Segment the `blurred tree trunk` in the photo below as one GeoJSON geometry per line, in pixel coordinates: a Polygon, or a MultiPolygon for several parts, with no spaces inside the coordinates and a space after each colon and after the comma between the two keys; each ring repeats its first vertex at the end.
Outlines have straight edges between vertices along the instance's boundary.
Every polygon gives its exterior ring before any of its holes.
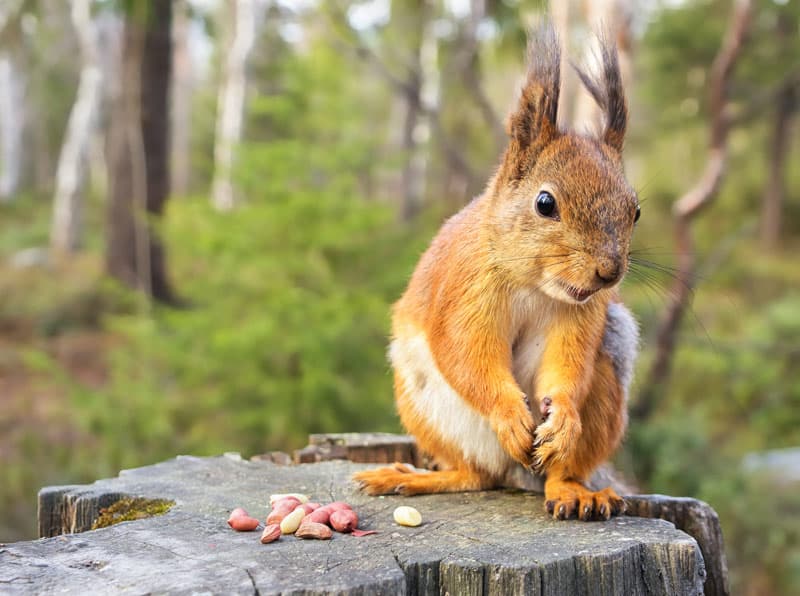
{"type": "MultiPolygon", "coordinates": [[[[632,0],[594,0],[584,4],[584,19],[593,37],[590,43],[585,44],[584,64],[591,71],[596,72],[598,68],[597,58],[600,54],[597,36],[608,36],[613,39],[617,47],[621,74],[625,88],[630,90],[632,78],[632,38],[631,23],[633,12],[632,0]]],[[[585,128],[598,131],[602,129],[602,111],[588,92],[575,82],[575,97],[572,118],[572,126],[578,129],[585,128]]]]}
{"type": "Polygon", "coordinates": [[[503,151],[507,142],[507,137],[503,123],[503,118],[496,111],[485,91],[483,81],[480,57],[480,26],[486,17],[486,0],[470,0],[470,9],[462,31],[459,51],[460,57],[457,61],[456,66],[461,72],[466,88],[479,110],[492,135],[498,155],[503,151]]]}
{"type": "Polygon", "coordinates": [[[73,25],[79,40],[82,62],[78,91],[69,118],[58,164],[55,182],[54,211],[50,237],[51,248],[57,253],[72,253],[79,247],[81,234],[82,194],[86,185],[89,149],[101,104],[102,92],[102,70],[99,63],[96,27],[92,20],[91,10],[92,0],[73,0],[71,13],[73,25]]]}
{"type": "Polygon", "coordinates": [[[147,4],[133,5],[147,9],[127,16],[123,42],[120,92],[112,107],[109,137],[110,198],[108,207],[106,264],[108,273],[126,285],[136,288],[160,301],[175,302],[175,297],[167,278],[163,247],[150,220],[163,214],[169,190],[169,104],[168,100],[172,58],[171,35],[172,2],[149,0],[147,4]]]}
{"type": "Polygon", "coordinates": [[[14,197],[20,182],[22,166],[23,126],[25,119],[24,101],[22,95],[22,82],[21,75],[15,65],[12,54],[8,52],[0,52],[0,202],[10,202],[14,197]]]}
{"type": "Polygon", "coordinates": [[[23,0],[3,0],[0,4],[0,203],[9,202],[13,200],[22,176],[22,164],[23,132],[25,117],[23,93],[23,80],[21,70],[15,59],[13,48],[18,48],[21,42],[21,18],[24,11],[30,8],[23,0]]]}
{"type": "Polygon", "coordinates": [[[402,178],[402,193],[403,199],[402,218],[407,221],[413,218],[421,209],[425,196],[430,148],[430,142],[434,116],[438,110],[440,90],[440,76],[438,62],[438,41],[434,31],[436,7],[436,0],[421,0],[419,8],[420,28],[418,43],[413,51],[412,71],[406,83],[406,112],[403,131],[403,147],[406,157],[402,178]]]}
{"type": "MultiPolygon", "coordinates": [[[[795,81],[790,79],[782,84],[775,101],[775,110],[769,148],[767,152],[768,160],[768,172],[762,202],[760,225],[760,239],[762,247],[767,250],[775,249],[780,241],[782,215],[786,184],[786,157],[790,150],[790,140],[793,115],[797,107],[797,90],[795,81]]],[[[786,12],[780,11],[776,28],[776,37],[783,47],[788,47],[789,37],[792,33],[792,21],[786,12]]]]}
{"type": "Polygon", "coordinates": [[[750,24],[753,0],[736,0],[726,33],[709,73],[709,98],[710,126],[708,156],[702,174],[695,184],[673,204],[674,231],[678,265],[670,295],[670,302],[659,325],[655,355],[647,377],[631,411],[632,417],[639,420],[647,419],[663,398],[665,386],[670,374],[678,331],[695,285],[695,260],[692,224],[696,217],[713,202],[725,176],[730,126],[728,112],[730,77],[741,53],[750,24]]]}
{"type": "Polygon", "coordinates": [[[255,30],[254,0],[234,0],[222,11],[223,15],[231,14],[229,41],[222,69],[217,112],[217,122],[214,153],[214,178],[212,184],[212,203],[218,209],[224,211],[232,209],[235,204],[233,185],[231,179],[235,151],[241,137],[245,101],[246,81],[246,61],[254,42],[255,30]]]}
{"type": "Polygon", "coordinates": [[[189,191],[190,169],[190,127],[192,111],[192,89],[193,79],[192,66],[188,43],[189,35],[189,7],[186,0],[174,0],[173,5],[174,15],[172,37],[173,35],[173,62],[171,120],[172,137],[170,142],[171,148],[171,192],[177,196],[186,196],[189,191]]]}
{"type": "Polygon", "coordinates": [[[575,0],[549,0],[548,5],[553,24],[557,32],[561,48],[561,90],[559,98],[558,113],[559,125],[565,128],[572,127],[574,120],[574,114],[577,101],[576,92],[581,90],[578,79],[573,69],[569,65],[569,56],[574,55],[572,45],[572,33],[576,16],[580,11],[576,10],[575,0]]]}

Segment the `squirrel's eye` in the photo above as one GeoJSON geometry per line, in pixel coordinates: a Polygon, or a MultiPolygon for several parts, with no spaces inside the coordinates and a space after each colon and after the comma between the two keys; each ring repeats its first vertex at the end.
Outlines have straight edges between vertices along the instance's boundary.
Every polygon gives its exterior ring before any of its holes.
{"type": "Polygon", "coordinates": [[[538,195],[535,201],[536,210],[538,214],[544,217],[553,218],[557,218],[556,202],[554,197],[548,191],[541,191],[538,195]]]}
{"type": "Polygon", "coordinates": [[[634,223],[638,222],[639,219],[641,214],[640,206],[637,204],[635,213],[634,222],[634,223]]]}

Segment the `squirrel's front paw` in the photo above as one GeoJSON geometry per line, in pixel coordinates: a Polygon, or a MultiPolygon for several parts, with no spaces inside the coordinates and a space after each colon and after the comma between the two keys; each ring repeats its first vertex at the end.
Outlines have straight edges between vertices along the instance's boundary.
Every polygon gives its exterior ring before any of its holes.
{"type": "Polygon", "coordinates": [[[524,465],[530,465],[533,448],[535,423],[527,397],[521,393],[518,398],[511,398],[506,403],[496,406],[492,414],[492,425],[505,451],[513,458],[524,465]]]}
{"type": "Polygon", "coordinates": [[[547,396],[538,401],[543,421],[535,430],[535,441],[533,447],[532,467],[536,473],[543,473],[553,462],[569,460],[582,429],[580,419],[577,412],[567,400],[555,400],[547,396]]]}

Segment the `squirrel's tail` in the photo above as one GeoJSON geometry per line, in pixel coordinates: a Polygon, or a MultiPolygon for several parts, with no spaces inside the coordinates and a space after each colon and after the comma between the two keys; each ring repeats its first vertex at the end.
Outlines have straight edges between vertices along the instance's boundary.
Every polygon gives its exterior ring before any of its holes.
{"type": "Polygon", "coordinates": [[[408,465],[396,462],[393,466],[376,469],[367,470],[354,474],[353,479],[360,484],[361,489],[371,495],[400,494],[407,496],[422,494],[456,492],[482,490],[493,488],[495,483],[490,477],[470,469],[461,469],[441,471],[419,470],[408,465]]]}

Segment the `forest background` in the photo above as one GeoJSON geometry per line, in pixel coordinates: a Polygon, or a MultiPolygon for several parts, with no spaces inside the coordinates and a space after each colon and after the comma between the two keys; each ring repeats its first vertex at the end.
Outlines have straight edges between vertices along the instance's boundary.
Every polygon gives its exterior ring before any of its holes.
{"type": "MultiPolygon", "coordinates": [[[[597,23],[603,23],[621,49],[631,113],[626,149],[626,171],[640,194],[643,212],[634,237],[638,264],[621,289],[643,328],[643,352],[632,397],[630,431],[615,465],[643,491],[702,498],[720,512],[735,594],[800,594],[800,319],[800,178],[797,112],[800,95],[800,3],[795,0],[571,0],[544,2],[513,0],[3,0],[0,9],[0,542],[34,538],[37,490],[44,485],[82,483],[181,454],[257,453],[301,447],[310,432],[399,431],[385,354],[390,304],[400,295],[414,264],[443,219],[480,193],[505,144],[504,121],[524,74],[525,32],[549,12],[573,60],[590,66],[597,23]],[[694,187],[702,200],[690,208],[678,199],[694,187]]],[[[560,118],[580,129],[598,126],[598,114],[566,66],[560,118]]]]}

